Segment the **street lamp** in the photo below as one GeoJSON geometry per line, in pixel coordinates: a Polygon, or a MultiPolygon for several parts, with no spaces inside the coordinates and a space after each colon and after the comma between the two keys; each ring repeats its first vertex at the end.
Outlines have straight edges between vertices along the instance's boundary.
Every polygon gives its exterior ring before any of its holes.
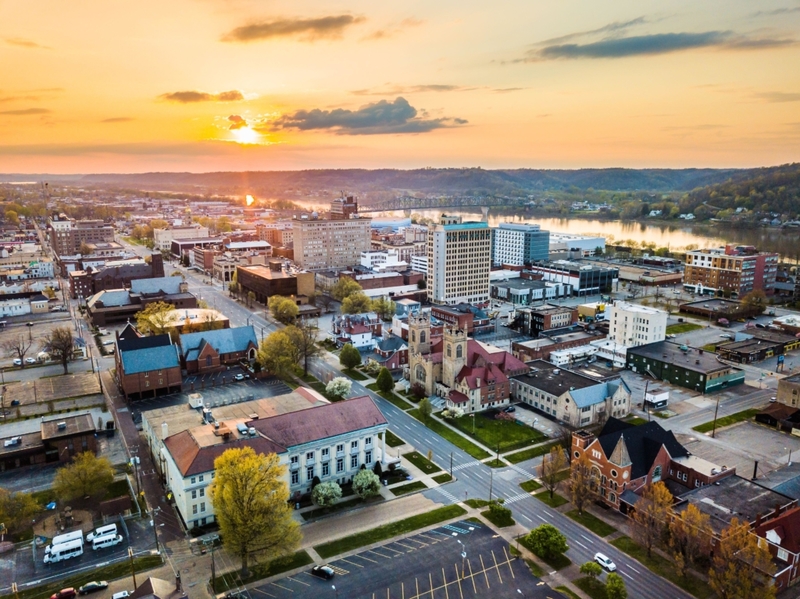
{"type": "Polygon", "coordinates": [[[338,599],[338,591],[335,585],[331,585],[331,587],[334,591],[335,593],[336,599],[338,599]]]}
{"type": "Polygon", "coordinates": [[[457,540],[457,541],[462,547],[461,555],[462,559],[462,576],[461,574],[462,581],[465,577],[465,560],[467,556],[467,551],[466,544],[461,541],[462,540],[457,540]]]}

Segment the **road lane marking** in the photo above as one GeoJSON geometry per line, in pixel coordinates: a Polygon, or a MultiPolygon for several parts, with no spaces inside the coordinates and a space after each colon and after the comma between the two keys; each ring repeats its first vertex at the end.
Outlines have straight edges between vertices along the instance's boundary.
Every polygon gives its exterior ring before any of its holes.
{"type": "Polygon", "coordinates": [[[634,578],[632,576],[625,572],[620,572],[625,576],[626,576],[632,580],[634,580],[634,578]]]}
{"type": "Polygon", "coordinates": [[[547,519],[538,514],[534,514],[534,516],[538,518],[544,522],[547,522],[547,519]]]}
{"type": "Polygon", "coordinates": [[[589,548],[585,545],[578,541],[574,539],[573,540],[574,542],[584,548],[588,550],[589,548]]]}
{"type": "Polygon", "coordinates": [[[529,518],[523,514],[518,514],[519,516],[527,521],[532,523],[533,521],[529,518]]]}
{"type": "Polygon", "coordinates": [[[627,567],[632,570],[638,574],[641,573],[633,567],[629,565],[627,567]]]}
{"type": "Polygon", "coordinates": [[[586,540],[586,541],[590,543],[593,542],[593,539],[590,538],[585,535],[581,534],[580,536],[586,540]]]}

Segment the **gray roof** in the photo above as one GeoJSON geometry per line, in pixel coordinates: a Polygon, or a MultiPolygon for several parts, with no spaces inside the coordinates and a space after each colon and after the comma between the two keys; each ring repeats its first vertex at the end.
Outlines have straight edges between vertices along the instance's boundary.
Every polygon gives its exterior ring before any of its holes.
{"type": "Polygon", "coordinates": [[[532,369],[531,373],[511,377],[516,381],[555,396],[560,396],[568,391],[574,395],[578,390],[590,387],[597,386],[597,381],[542,360],[535,360],[527,363],[532,369]]]}
{"type": "Polygon", "coordinates": [[[103,307],[114,307],[130,305],[131,303],[129,291],[121,288],[116,290],[107,290],[101,291],[94,295],[87,301],[87,305],[92,309],[98,302],[102,302],[103,307]]]}
{"type": "Polygon", "coordinates": [[[383,351],[397,351],[407,344],[403,339],[394,335],[390,335],[385,337],[378,342],[378,347],[383,351]]]}
{"type": "Polygon", "coordinates": [[[246,351],[251,343],[258,347],[258,342],[254,327],[248,326],[184,334],[180,336],[180,344],[185,355],[194,355],[191,350],[198,350],[204,341],[211,345],[218,353],[223,354],[246,351]]]}
{"type": "Polygon", "coordinates": [[[166,369],[180,366],[176,345],[166,345],[157,347],[120,352],[120,356],[125,374],[134,374],[166,369]]]}
{"type": "Polygon", "coordinates": [[[635,355],[672,365],[692,371],[706,374],[728,369],[730,366],[717,360],[717,356],[713,353],[690,347],[685,350],[681,350],[681,345],[665,341],[660,341],[640,346],[629,348],[628,352],[629,362],[631,356],[635,355]]]}
{"type": "Polygon", "coordinates": [[[172,294],[176,294],[180,292],[180,285],[183,281],[183,277],[173,276],[162,277],[146,279],[139,279],[131,281],[131,290],[133,293],[152,294],[157,293],[172,294]]]}
{"type": "Polygon", "coordinates": [[[619,380],[599,383],[593,386],[576,389],[569,393],[577,407],[581,408],[595,405],[604,402],[606,398],[611,397],[615,394],[621,385],[630,393],[630,391],[625,383],[619,380]]]}

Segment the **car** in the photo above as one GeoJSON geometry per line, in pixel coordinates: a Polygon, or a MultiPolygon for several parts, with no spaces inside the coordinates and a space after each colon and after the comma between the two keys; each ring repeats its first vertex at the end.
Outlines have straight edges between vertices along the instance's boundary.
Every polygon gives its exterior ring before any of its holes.
{"type": "Polygon", "coordinates": [[[13,365],[16,366],[22,366],[22,362],[23,363],[21,359],[14,359],[13,361],[13,365]]]}
{"type": "Polygon", "coordinates": [[[508,406],[504,408],[503,407],[503,412],[507,413],[511,413],[515,412],[515,407],[513,406],[508,406]]]}
{"type": "Polygon", "coordinates": [[[126,590],[123,590],[112,595],[112,599],[124,599],[130,596],[130,592],[126,590]]]}
{"type": "Polygon", "coordinates": [[[777,401],[777,397],[775,396],[774,396],[770,398],[769,402],[771,403],[775,403],[777,401]]]}
{"type": "Polygon", "coordinates": [[[615,564],[610,558],[603,554],[598,552],[594,557],[594,561],[598,563],[602,567],[610,572],[612,572],[617,569],[615,564]]]}
{"type": "Polygon", "coordinates": [[[70,587],[61,590],[51,595],[50,599],[74,599],[77,594],[74,588],[70,587]]]}
{"type": "Polygon", "coordinates": [[[765,329],[768,327],[765,325],[760,323],[756,323],[756,327],[761,329],[765,329]]]}
{"type": "Polygon", "coordinates": [[[91,581],[81,586],[78,590],[79,595],[84,595],[101,590],[107,589],[108,585],[108,581],[91,581]]]}
{"type": "Polygon", "coordinates": [[[37,360],[36,359],[32,357],[28,357],[27,359],[26,357],[25,363],[30,365],[32,364],[36,364],[37,362],[37,360]]]}
{"type": "Polygon", "coordinates": [[[676,338],[676,335],[674,334],[667,334],[665,338],[672,339],[676,338]]]}
{"type": "Polygon", "coordinates": [[[326,565],[316,566],[311,570],[311,575],[328,580],[332,579],[335,575],[334,570],[330,566],[326,565]]]}
{"type": "Polygon", "coordinates": [[[757,317],[752,315],[747,317],[749,321],[750,320],[757,320],[757,317]]]}
{"type": "Polygon", "coordinates": [[[245,377],[243,374],[239,373],[234,376],[234,379],[237,381],[241,381],[245,379],[245,377]]]}

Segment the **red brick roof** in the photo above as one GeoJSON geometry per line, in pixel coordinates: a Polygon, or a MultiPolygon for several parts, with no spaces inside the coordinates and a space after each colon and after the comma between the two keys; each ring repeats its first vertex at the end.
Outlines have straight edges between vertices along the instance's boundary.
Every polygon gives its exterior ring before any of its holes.
{"type": "Polygon", "coordinates": [[[189,430],[168,437],[164,442],[178,468],[184,477],[214,470],[214,461],[228,449],[250,447],[258,454],[281,453],[285,452],[286,448],[260,436],[236,439],[227,442],[201,448],[189,430]]]}
{"type": "Polygon", "coordinates": [[[781,548],[793,553],[800,553],[800,508],[794,508],[787,511],[783,514],[756,527],[755,532],[760,537],[766,537],[767,531],[773,531],[779,536],[781,540],[779,544],[781,548]]]}

